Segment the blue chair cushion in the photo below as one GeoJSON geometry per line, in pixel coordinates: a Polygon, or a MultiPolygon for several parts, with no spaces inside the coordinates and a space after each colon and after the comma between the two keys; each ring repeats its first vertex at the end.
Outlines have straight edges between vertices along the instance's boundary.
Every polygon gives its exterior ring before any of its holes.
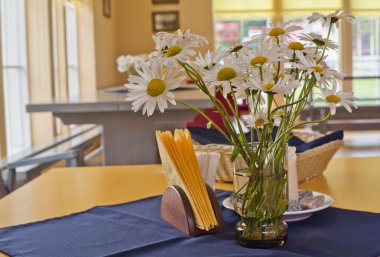
{"type": "MultiPolygon", "coordinates": [[[[289,146],[296,146],[296,152],[299,153],[303,152],[333,141],[343,139],[344,135],[342,129],[331,133],[322,137],[316,139],[310,142],[305,142],[296,136],[292,134],[288,142],[289,146]]],[[[220,132],[212,128],[208,129],[203,127],[188,127],[187,129],[190,131],[192,139],[203,145],[210,144],[224,144],[228,145],[229,143],[220,132]]],[[[272,134],[272,138],[274,139],[277,133],[277,127],[274,127],[272,134]]],[[[248,141],[252,140],[251,139],[251,133],[249,132],[245,134],[248,141]]],[[[255,132],[254,137],[254,141],[257,141],[257,136],[255,132]]]]}

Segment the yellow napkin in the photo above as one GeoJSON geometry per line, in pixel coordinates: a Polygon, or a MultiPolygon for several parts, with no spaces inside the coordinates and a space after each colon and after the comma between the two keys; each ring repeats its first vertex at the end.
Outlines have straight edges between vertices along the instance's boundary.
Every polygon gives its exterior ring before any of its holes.
{"type": "Polygon", "coordinates": [[[162,162],[169,185],[178,185],[183,188],[188,198],[194,213],[196,226],[200,229],[208,231],[218,225],[201,173],[192,142],[190,134],[188,130],[175,130],[174,137],[171,132],[167,131],[166,132],[156,131],[156,137],[162,162]]]}

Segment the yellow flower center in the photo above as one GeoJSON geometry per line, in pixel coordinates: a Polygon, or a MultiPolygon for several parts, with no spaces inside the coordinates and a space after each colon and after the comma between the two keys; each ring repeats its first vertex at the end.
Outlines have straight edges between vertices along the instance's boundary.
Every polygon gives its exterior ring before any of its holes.
{"type": "Polygon", "coordinates": [[[331,23],[335,23],[338,22],[339,18],[334,16],[335,17],[331,17],[331,23]]]}
{"type": "Polygon", "coordinates": [[[262,65],[267,61],[267,58],[263,56],[257,56],[253,58],[250,63],[253,66],[255,66],[259,64],[262,65]]]}
{"type": "Polygon", "coordinates": [[[272,29],[269,33],[270,36],[276,36],[283,35],[285,32],[282,28],[276,27],[272,29]]]}
{"type": "Polygon", "coordinates": [[[162,94],[165,90],[166,89],[166,85],[164,81],[160,79],[153,79],[148,83],[146,91],[149,96],[155,97],[162,94]]]}
{"type": "MultiPolygon", "coordinates": [[[[282,79],[285,77],[284,73],[281,73],[277,76],[282,79]]],[[[272,74],[273,78],[276,78],[277,74],[277,72],[273,72],[272,74]]]]}
{"type": "Polygon", "coordinates": [[[175,31],[174,34],[178,35],[179,33],[179,31],[181,31],[182,35],[183,34],[187,31],[184,29],[179,30],[175,31]]]}
{"type": "Polygon", "coordinates": [[[312,42],[313,42],[318,46],[324,46],[325,45],[325,41],[318,39],[313,39],[312,42]]]}
{"type": "Polygon", "coordinates": [[[334,103],[336,104],[340,102],[341,100],[341,98],[339,96],[335,95],[329,95],[326,97],[326,101],[330,103],[334,103]]]}
{"type": "Polygon", "coordinates": [[[321,67],[319,66],[311,66],[310,68],[316,72],[321,73],[325,70],[321,67]]]}
{"type": "Polygon", "coordinates": [[[265,121],[263,118],[259,118],[255,120],[254,123],[256,127],[260,127],[260,126],[264,125],[265,121]]]}
{"type": "Polygon", "coordinates": [[[220,81],[225,81],[230,80],[236,77],[237,75],[236,71],[232,68],[228,67],[224,68],[223,68],[218,72],[217,77],[217,79],[220,81]]]}
{"type": "Polygon", "coordinates": [[[180,53],[183,50],[180,47],[176,46],[172,46],[168,48],[166,54],[167,57],[172,57],[180,53]]]}
{"type": "Polygon", "coordinates": [[[288,48],[292,50],[304,50],[304,45],[302,43],[298,42],[291,42],[290,44],[289,42],[288,48]]]}
{"type": "Polygon", "coordinates": [[[268,91],[270,91],[275,85],[272,83],[268,83],[264,85],[264,88],[268,91]]]}

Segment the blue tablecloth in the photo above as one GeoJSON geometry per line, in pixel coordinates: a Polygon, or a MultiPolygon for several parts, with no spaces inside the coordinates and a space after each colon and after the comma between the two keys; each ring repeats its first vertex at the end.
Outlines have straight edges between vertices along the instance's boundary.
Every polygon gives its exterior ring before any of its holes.
{"type": "MultiPolygon", "coordinates": [[[[49,257],[112,256],[116,257],[131,256],[185,257],[218,256],[229,256],[233,257],[256,256],[294,257],[309,256],[334,257],[369,257],[380,256],[380,214],[331,208],[316,213],[307,220],[289,223],[288,240],[285,246],[271,249],[252,249],[241,247],[236,243],[234,227],[239,218],[231,211],[223,208],[223,214],[226,225],[224,233],[208,235],[199,237],[188,237],[160,219],[160,196],[119,205],[95,207],[87,211],[59,218],[18,226],[0,229],[0,251],[12,256],[33,257],[49,257]]],[[[224,191],[217,191],[217,195],[220,201],[227,197],[229,193],[224,191]]]]}

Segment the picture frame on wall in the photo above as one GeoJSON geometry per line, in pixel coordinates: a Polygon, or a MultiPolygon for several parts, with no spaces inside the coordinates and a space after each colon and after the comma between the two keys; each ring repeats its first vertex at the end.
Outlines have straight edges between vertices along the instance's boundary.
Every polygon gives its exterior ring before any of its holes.
{"type": "Polygon", "coordinates": [[[162,12],[154,12],[152,13],[152,17],[153,31],[156,32],[162,31],[166,31],[170,32],[171,31],[175,31],[179,29],[179,12],[177,11],[166,11],[162,12]]]}
{"type": "Polygon", "coordinates": [[[111,0],[103,0],[103,16],[108,17],[106,18],[111,18],[111,0]]]}
{"type": "Polygon", "coordinates": [[[179,0],[152,0],[153,4],[178,4],[179,2],[179,0]]]}

